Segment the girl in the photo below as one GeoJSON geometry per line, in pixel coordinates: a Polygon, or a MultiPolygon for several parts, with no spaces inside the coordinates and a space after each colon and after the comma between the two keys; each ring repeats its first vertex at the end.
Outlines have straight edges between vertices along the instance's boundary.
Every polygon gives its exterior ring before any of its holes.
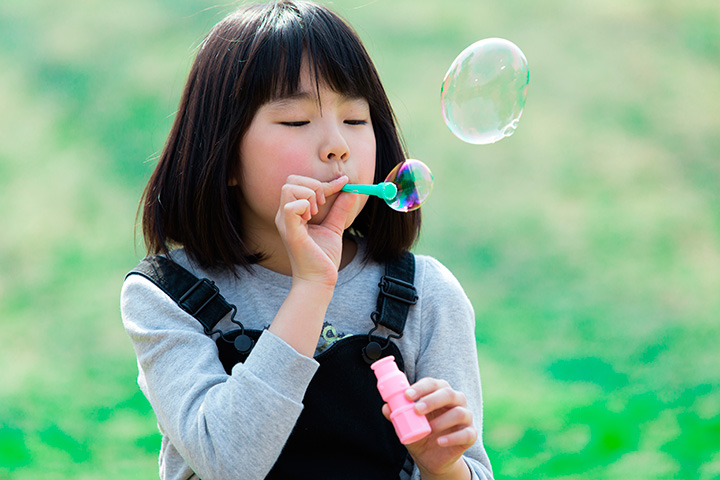
{"type": "Polygon", "coordinates": [[[140,387],[152,405],[161,431],[160,474],[162,479],[363,478],[492,478],[490,465],[481,440],[481,394],[475,347],[473,309],[455,278],[435,259],[407,254],[420,229],[420,212],[396,213],[380,200],[340,191],[346,183],[376,183],[405,158],[389,103],[372,62],[355,33],[338,16],[315,4],[288,0],[244,7],[215,26],[204,41],[191,70],[169,138],[143,196],[143,232],[150,256],[124,283],[121,298],[123,322],[137,353],[140,387]],[[412,383],[405,394],[417,412],[430,419],[431,435],[407,446],[400,444],[389,421],[389,408],[380,401],[369,362],[392,353],[412,383]],[[219,304],[217,320],[207,320],[219,304]],[[197,303],[194,298],[204,291],[209,295],[197,303]]]}

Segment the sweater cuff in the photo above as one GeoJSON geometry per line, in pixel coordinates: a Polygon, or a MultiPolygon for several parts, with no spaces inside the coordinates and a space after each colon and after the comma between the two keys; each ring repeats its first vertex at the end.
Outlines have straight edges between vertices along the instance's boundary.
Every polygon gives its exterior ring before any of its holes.
{"type": "MultiPolygon", "coordinates": [[[[266,330],[261,335],[249,356],[244,363],[244,367],[248,372],[261,379],[272,389],[283,394],[289,398],[301,403],[307,387],[312,379],[319,366],[318,362],[299,353],[284,341],[275,335],[266,330]]],[[[233,374],[238,366],[233,367],[233,374]]]]}

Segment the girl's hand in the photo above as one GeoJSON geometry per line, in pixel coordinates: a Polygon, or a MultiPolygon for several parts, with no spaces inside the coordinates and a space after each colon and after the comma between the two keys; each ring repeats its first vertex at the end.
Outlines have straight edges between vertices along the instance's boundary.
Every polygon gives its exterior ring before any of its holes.
{"type": "MultiPolygon", "coordinates": [[[[467,407],[466,399],[463,393],[453,390],[446,381],[432,378],[423,378],[411,386],[406,393],[407,398],[416,402],[415,407],[418,414],[426,415],[432,429],[430,435],[412,444],[406,446],[419,469],[423,480],[439,478],[471,478],[470,470],[461,458],[464,452],[475,443],[478,434],[473,424],[473,414],[467,407]]],[[[383,414],[389,419],[390,409],[387,404],[383,406],[383,414]]]]}
{"type": "Polygon", "coordinates": [[[348,181],[348,177],[344,176],[329,182],[323,182],[307,177],[293,175],[287,178],[287,183],[282,187],[280,204],[275,221],[277,227],[288,254],[292,270],[293,280],[298,279],[330,286],[335,286],[342,253],[342,238],[346,223],[357,196],[340,190],[348,181]],[[318,224],[309,224],[310,220],[321,212],[321,207],[327,203],[329,197],[337,194],[335,201],[318,224]]]}

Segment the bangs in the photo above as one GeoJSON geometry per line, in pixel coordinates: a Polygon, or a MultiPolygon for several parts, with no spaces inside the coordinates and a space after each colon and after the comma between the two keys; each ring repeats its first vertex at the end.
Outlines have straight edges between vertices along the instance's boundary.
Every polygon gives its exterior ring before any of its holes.
{"type": "Polygon", "coordinates": [[[257,107],[273,100],[298,93],[303,62],[307,61],[311,77],[315,79],[316,89],[323,83],[338,93],[348,96],[366,98],[371,105],[378,94],[379,79],[367,53],[354,32],[332,12],[313,8],[300,2],[292,4],[279,3],[269,7],[272,11],[260,27],[254,42],[256,46],[246,62],[247,79],[261,80],[251,87],[257,107]]]}

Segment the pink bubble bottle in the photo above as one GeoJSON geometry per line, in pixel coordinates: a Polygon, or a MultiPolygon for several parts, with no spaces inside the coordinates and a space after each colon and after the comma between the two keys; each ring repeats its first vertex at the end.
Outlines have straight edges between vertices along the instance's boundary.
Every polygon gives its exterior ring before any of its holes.
{"type": "Polygon", "coordinates": [[[413,443],[425,437],[432,431],[426,416],[417,414],[414,408],[414,402],[408,400],[405,394],[410,385],[404,373],[399,370],[393,356],[388,356],[374,362],[371,366],[378,380],[377,387],[383,400],[389,405],[391,413],[390,418],[401,443],[405,445],[413,443]]]}

